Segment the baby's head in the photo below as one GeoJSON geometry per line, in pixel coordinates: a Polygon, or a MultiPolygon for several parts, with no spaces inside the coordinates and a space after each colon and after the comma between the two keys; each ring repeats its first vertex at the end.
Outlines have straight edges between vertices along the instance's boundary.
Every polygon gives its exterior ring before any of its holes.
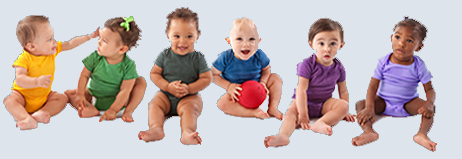
{"type": "Polygon", "coordinates": [[[19,41],[24,49],[30,53],[38,56],[41,55],[50,55],[56,53],[56,48],[57,44],[53,37],[53,30],[49,23],[48,17],[43,16],[31,15],[18,22],[17,31],[16,33],[19,41]]]}
{"type": "Polygon", "coordinates": [[[170,13],[167,17],[168,20],[166,29],[166,33],[168,38],[171,42],[171,48],[173,52],[177,54],[184,55],[194,51],[194,44],[197,40],[200,34],[198,19],[197,13],[192,12],[189,8],[177,8],[176,10],[170,13]]]}
{"type": "Polygon", "coordinates": [[[345,44],[343,38],[343,29],[341,25],[337,22],[327,18],[323,18],[316,21],[311,27],[309,33],[309,43],[312,48],[316,50],[316,61],[324,65],[328,65],[332,64],[336,54],[337,54],[338,49],[342,48],[345,44]]]}
{"type": "Polygon", "coordinates": [[[426,36],[427,31],[426,27],[416,20],[405,17],[405,20],[400,21],[393,29],[394,33],[391,36],[392,45],[393,49],[393,58],[397,58],[394,60],[407,61],[412,60],[413,54],[414,56],[414,51],[419,51],[423,46],[423,42],[426,36]]]}
{"type": "Polygon", "coordinates": [[[98,42],[99,46],[98,47],[98,54],[102,56],[109,57],[120,56],[131,49],[134,45],[135,47],[138,45],[137,42],[140,38],[141,31],[133,19],[133,17],[128,18],[116,17],[118,18],[113,18],[106,21],[103,29],[99,31],[100,35],[98,42]]]}
{"type": "Polygon", "coordinates": [[[253,21],[247,18],[243,18],[241,19],[236,19],[233,23],[233,27],[230,32],[230,37],[228,40],[232,47],[233,52],[235,57],[242,60],[247,60],[254,55],[258,48],[258,43],[259,45],[260,39],[257,30],[257,28],[253,21]]]}

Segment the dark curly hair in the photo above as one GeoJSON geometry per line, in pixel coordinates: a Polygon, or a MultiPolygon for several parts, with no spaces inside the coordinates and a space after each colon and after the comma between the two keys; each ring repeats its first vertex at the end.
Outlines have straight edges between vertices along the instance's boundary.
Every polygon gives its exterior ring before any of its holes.
{"type": "Polygon", "coordinates": [[[128,50],[129,50],[134,46],[138,46],[137,41],[140,40],[141,35],[141,31],[135,22],[135,21],[130,22],[129,25],[130,26],[129,31],[126,31],[126,28],[122,27],[120,24],[126,21],[121,17],[115,17],[117,18],[113,18],[106,21],[105,26],[105,27],[110,29],[111,31],[116,32],[121,36],[122,42],[124,44],[128,46],[128,50]]]}
{"type": "Polygon", "coordinates": [[[196,29],[198,32],[199,35],[200,33],[198,21],[198,18],[197,13],[192,12],[189,8],[187,8],[181,7],[183,8],[178,8],[174,11],[170,13],[167,17],[168,20],[166,30],[167,35],[170,28],[171,21],[178,18],[183,20],[185,21],[189,21],[194,22],[196,26],[196,29]]]}
{"type": "Polygon", "coordinates": [[[404,26],[402,27],[408,26],[412,27],[414,30],[418,31],[418,33],[420,37],[421,42],[423,42],[426,37],[427,31],[426,27],[418,21],[414,19],[410,19],[407,17],[405,17],[405,19],[401,21],[397,24],[395,26],[393,29],[394,32],[398,26],[399,27],[404,26]]]}

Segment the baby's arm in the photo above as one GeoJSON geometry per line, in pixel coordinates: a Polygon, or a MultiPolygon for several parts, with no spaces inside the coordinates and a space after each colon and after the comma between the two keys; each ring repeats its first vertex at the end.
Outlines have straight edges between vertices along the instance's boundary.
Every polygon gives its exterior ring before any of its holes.
{"type": "Polygon", "coordinates": [[[85,98],[85,93],[87,84],[90,77],[91,73],[86,67],[84,67],[81,73],[78,84],[76,95],[76,106],[78,110],[85,108],[85,103],[87,102],[85,98]]]}
{"type": "Polygon", "coordinates": [[[122,107],[126,104],[129,99],[130,94],[135,84],[136,78],[135,79],[125,80],[122,82],[119,93],[117,95],[115,100],[108,110],[106,110],[106,111],[100,119],[100,123],[103,120],[114,120],[116,117],[117,112],[119,112],[122,107]]]}
{"type": "Polygon", "coordinates": [[[299,82],[296,91],[296,96],[295,100],[297,109],[298,111],[298,120],[297,125],[299,125],[304,129],[310,129],[309,123],[310,123],[308,112],[309,111],[307,105],[307,96],[306,92],[308,88],[309,84],[309,79],[299,76],[299,82]]]}
{"type": "Polygon", "coordinates": [[[420,109],[419,107],[418,113],[423,115],[424,117],[429,118],[433,117],[434,113],[434,103],[436,96],[436,94],[431,83],[431,81],[430,81],[425,84],[423,84],[425,92],[426,92],[426,99],[427,99],[424,105],[420,109]]]}
{"type": "Polygon", "coordinates": [[[214,83],[223,88],[228,92],[226,93],[230,95],[233,102],[238,101],[239,101],[237,96],[241,95],[240,94],[239,91],[243,89],[240,88],[240,84],[232,83],[220,76],[222,72],[212,66],[212,69],[211,67],[213,77],[212,79],[213,83],[214,83]]]}
{"type": "Polygon", "coordinates": [[[180,98],[184,96],[186,94],[181,90],[180,83],[182,81],[173,81],[169,83],[169,82],[162,77],[162,75],[163,69],[157,65],[154,65],[153,69],[151,71],[150,75],[151,79],[156,86],[163,91],[168,92],[175,96],[175,97],[180,98]]]}
{"type": "Polygon", "coordinates": [[[45,75],[38,77],[31,77],[27,76],[27,69],[23,68],[25,67],[15,66],[16,73],[16,77],[15,81],[17,85],[23,88],[34,88],[39,87],[48,88],[51,83],[51,79],[50,79],[52,75],[45,75]]]}
{"type": "MultiPolygon", "coordinates": [[[[349,93],[348,93],[346,85],[346,81],[341,82],[337,83],[338,86],[338,90],[340,99],[347,101],[349,104],[349,93]]],[[[349,112],[345,117],[344,120],[351,122],[354,122],[355,121],[354,116],[355,118],[355,115],[351,115],[349,112]]]]}
{"type": "Polygon", "coordinates": [[[261,71],[260,82],[265,88],[267,92],[268,95],[269,93],[269,91],[266,85],[269,77],[271,75],[271,71],[270,66],[269,64],[268,66],[262,69],[261,71]]]}
{"type": "Polygon", "coordinates": [[[365,108],[361,111],[359,112],[357,116],[358,122],[361,125],[365,124],[368,121],[374,121],[375,115],[375,101],[376,95],[380,82],[381,81],[377,79],[372,77],[371,80],[369,87],[367,91],[367,95],[365,103],[365,108]]]}
{"type": "Polygon", "coordinates": [[[69,41],[65,42],[62,43],[62,51],[70,50],[93,38],[95,38],[99,36],[99,27],[97,30],[90,35],[88,35],[77,37],[74,38],[69,41]]]}
{"type": "Polygon", "coordinates": [[[197,93],[202,90],[204,89],[210,84],[212,79],[212,75],[211,71],[208,71],[204,72],[199,75],[199,79],[196,81],[185,86],[189,87],[188,92],[190,92],[186,94],[193,94],[197,93]]]}

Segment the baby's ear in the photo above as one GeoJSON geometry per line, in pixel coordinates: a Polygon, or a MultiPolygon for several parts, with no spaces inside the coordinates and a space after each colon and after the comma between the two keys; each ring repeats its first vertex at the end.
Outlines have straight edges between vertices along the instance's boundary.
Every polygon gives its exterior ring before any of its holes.
{"type": "Polygon", "coordinates": [[[421,41],[418,47],[415,51],[418,52],[423,48],[424,45],[421,41]]]}
{"type": "Polygon", "coordinates": [[[126,45],[124,45],[120,48],[119,53],[122,54],[128,51],[128,46],[126,45]]]}
{"type": "Polygon", "coordinates": [[[345,42],[343,42],[340,44],[340,48],[339,49],[343,48],[343,47],[345,44],[345,42]]]}
{"type": "Polygon", "coordinates": [[[229,38],[225,38],[225,39],[228,43],[229,45],[230,43],[230,39],[229,38]]]}
{"type": "Polygon", "coordinates": [[[29,51],[35,51],[35,46],[30,42],[29,42],[25,45],[25,49],[29,51]]]}
{"type": "Polygon", "coordinates": [[[311,48],[313,48],[312,43],[313,42],[309,41],[308,42],[311,48]]]}

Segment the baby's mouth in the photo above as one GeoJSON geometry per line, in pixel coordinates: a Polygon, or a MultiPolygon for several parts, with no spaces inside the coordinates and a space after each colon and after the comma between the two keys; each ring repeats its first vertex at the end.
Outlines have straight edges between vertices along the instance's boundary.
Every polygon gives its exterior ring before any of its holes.
{"type": "Polygon", "coordinates": [[[184,51],[188,49],[188,47],[186,46],[181,46],[177,47],[179,49],[177,50],[184,51]]]}
{"type": "Polygon", "coordinates": [[[250,52],[250,50],[241,50],[241,53],[244,55],[248,55],[250,52]]]}
{"type": "Polygon", "coordinates": [[[324,55],[325,60],[326,59],[329,59],[330,57],[330,55],[324,55]]]}
{"type": "Polygon", "coordinates": [[[401,49],[396,49],[395,52],[401,54],[403,54],[405,52],[401,49]]]}

